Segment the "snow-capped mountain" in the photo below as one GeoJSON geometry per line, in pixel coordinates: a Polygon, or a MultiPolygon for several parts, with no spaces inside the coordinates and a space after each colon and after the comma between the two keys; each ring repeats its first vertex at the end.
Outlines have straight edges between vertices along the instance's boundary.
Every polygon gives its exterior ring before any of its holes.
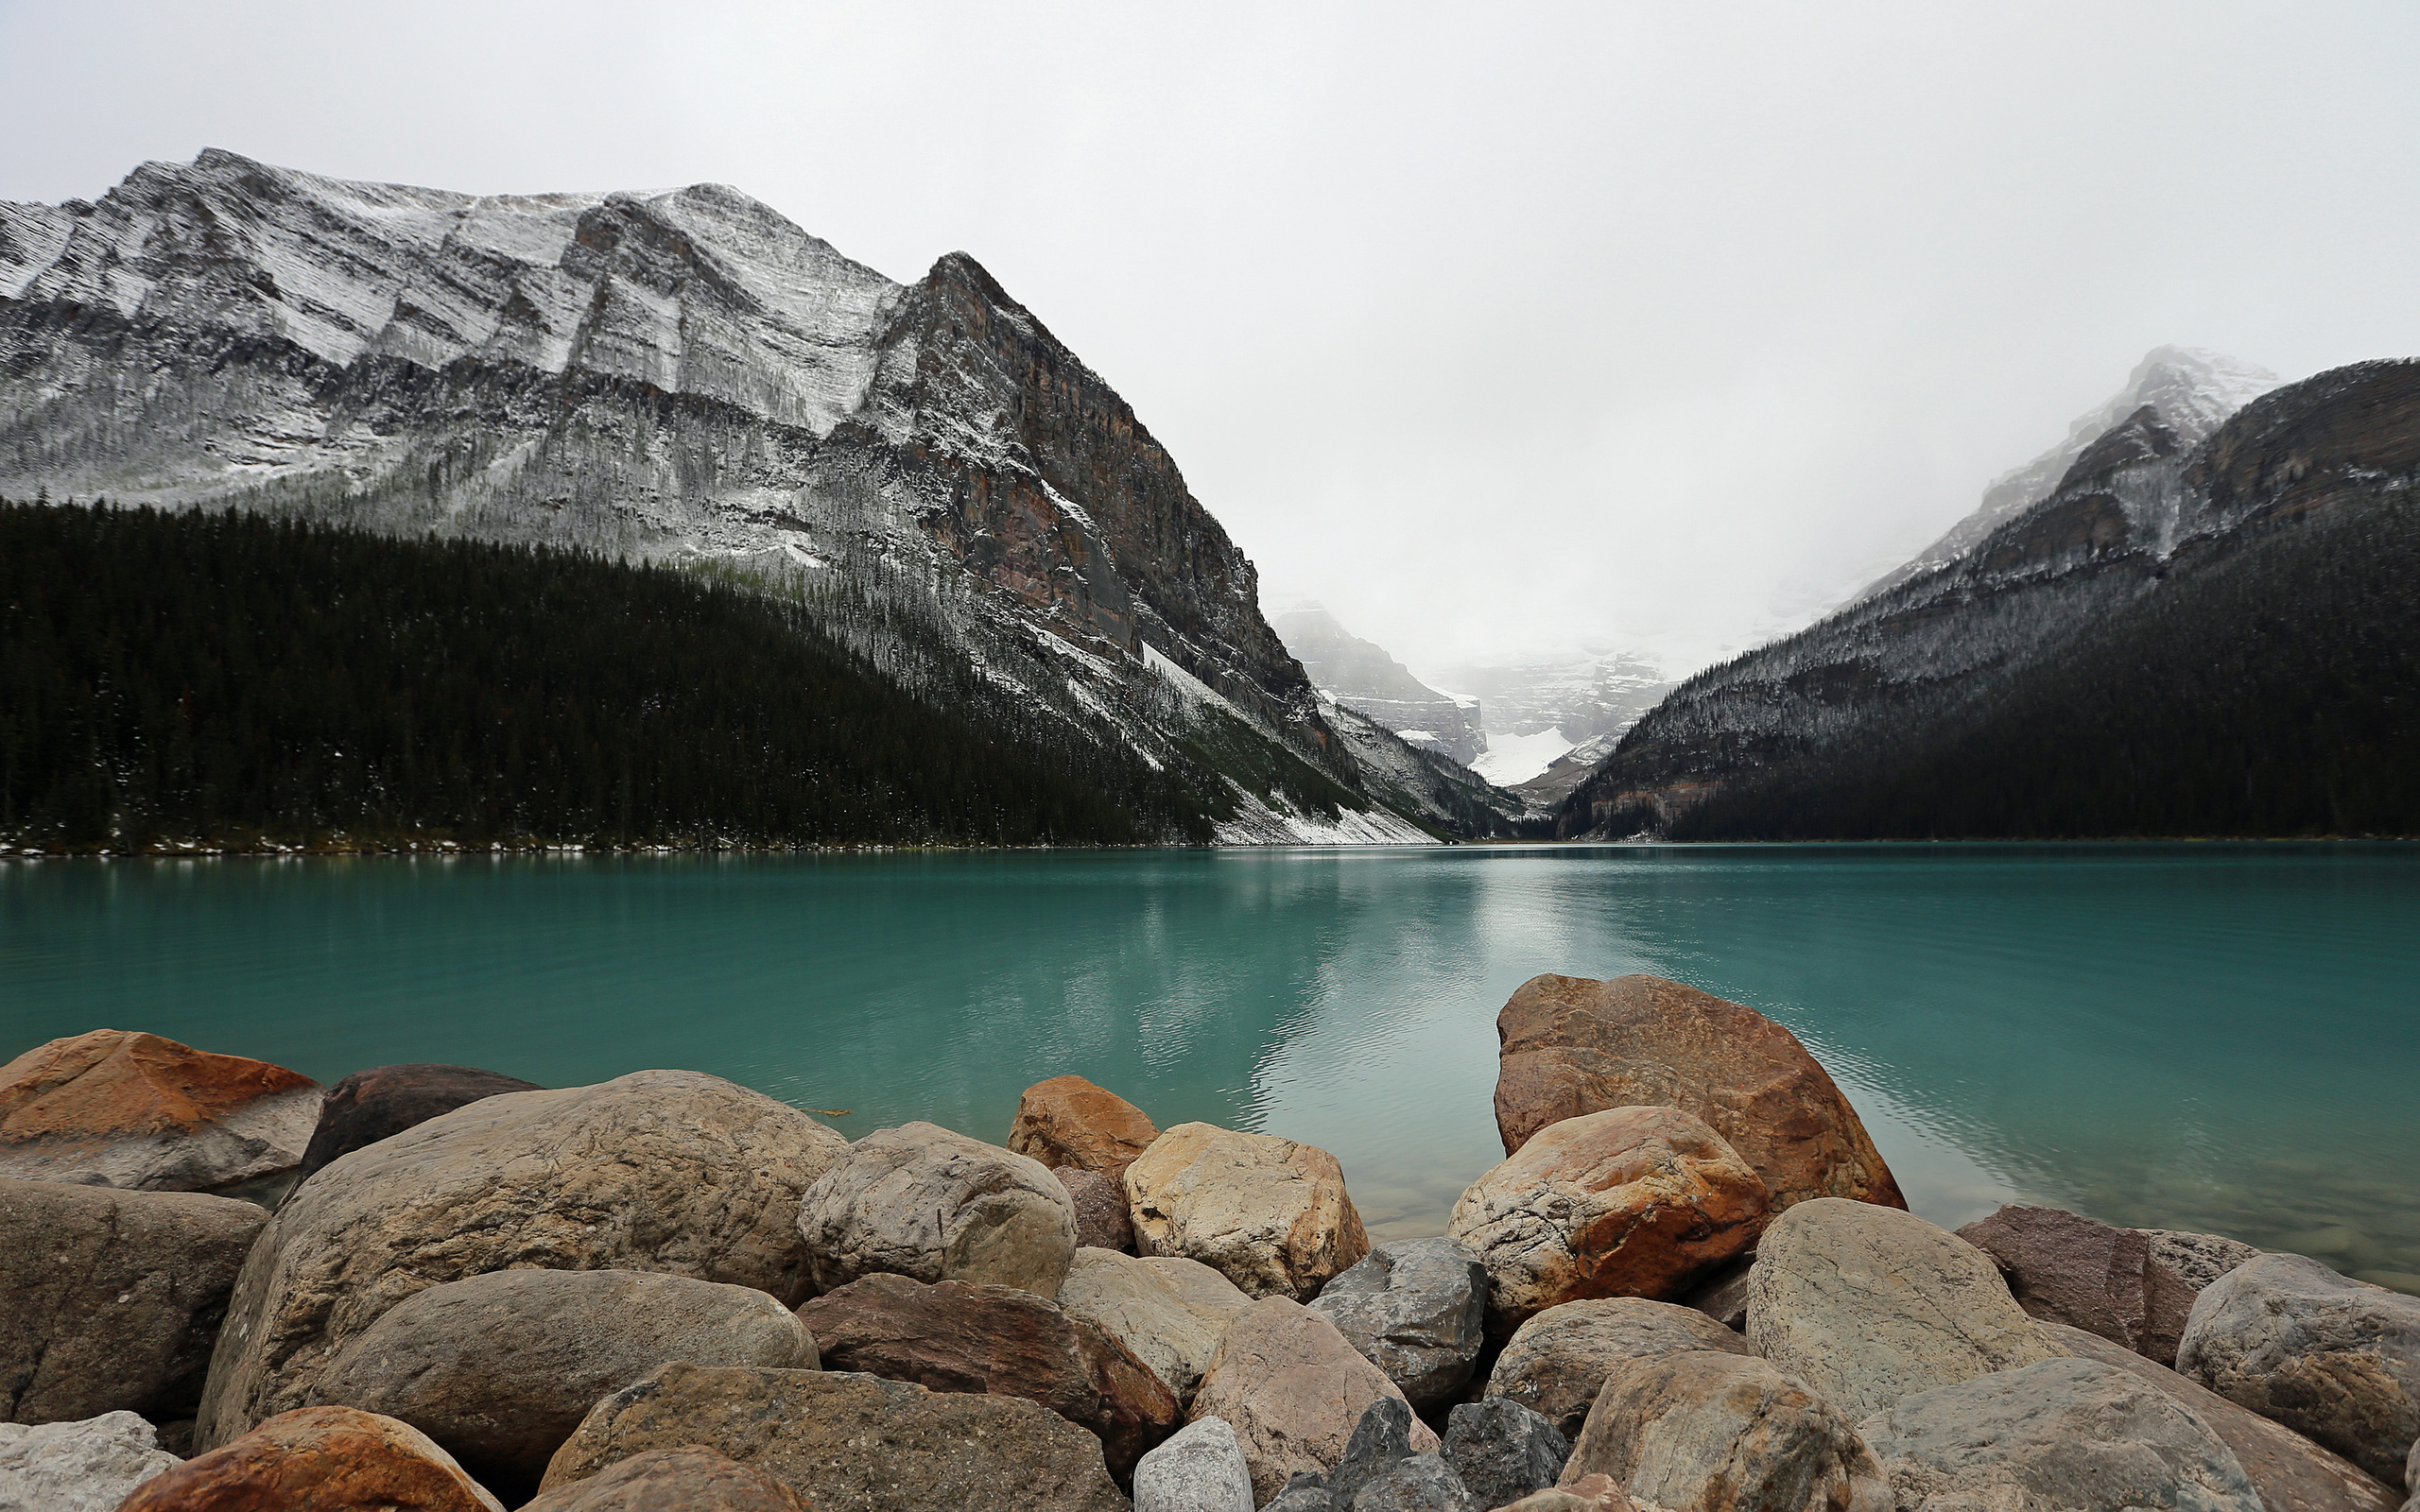
{"type": "Polygon", "coordinates": [[[1128,742],[1155,763],[1205,764],[1233,794],[1232,840],[1426,838],[1363,793],[1358,765],[1322,716],[1310,682],[1258,611],[1256,574],[1128,405],[969,257],[953,252],[910,284],[864,267],[739,191],[711,184],[661,192],[483,197],[321,178],[209,150],[188,164],[147,163],[96,203],[0,205],[0,493],[303,513],[389,531],[567,543],[739,575],[836,610],[832,630],[887,666],[903,641],[882,626],[900,615],[941,636],[958,657],[1101,740],[1128,742]]]}
{"type": "Polygon", "coordinates": [[[1459,700],[1425,685],[1380,645],[1351,634],[1323,606],[1306,604],[1272,613],[1271,625],[1317,687],[1334,700],[1352,707],[1416,747],[1436,750],[1467,767],[1487,748],[1477,700],[1459,700]]]}

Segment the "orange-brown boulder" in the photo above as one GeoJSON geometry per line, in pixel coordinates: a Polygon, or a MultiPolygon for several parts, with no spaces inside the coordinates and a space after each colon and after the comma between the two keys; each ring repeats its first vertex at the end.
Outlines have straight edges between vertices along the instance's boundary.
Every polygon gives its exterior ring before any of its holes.
{"type": "Polygon", "coordinates": [[[1449,1217],[1447,1233],[1476,1253],[1489,1272],[1488,1332],[1500,1340],[1544,1309],[1577,1299],[1617,1296],[1669,1299],[1704,1271],[1754,1246],[1768,1212],[1768,1188],[1738,1153],[1701,1120],[1668,1107],[1628,1107],[1596,1112],[1550,1125],[1465,1190],[1449,1217]]]}
{"type": "Polygon", "coordinates": [[[1516,1153],[1542,1129],[1564,1120],[1617,1107],[1657,1105],[1677,1108],[1703,1120],[1737,1150],[1766,1182],[1775,1212],[1811,1197],[1837,1196],[1905,1208],[1898,1185],[1844,1095],[1793,1034],[1755,1011],[1679,983],[1643,974],[1604,981],[1542,974],[1516,990],[1499,1014],[1500,1067],[1495,1110],[1506,1153],[1516,1153]]]}
{"type": "Polygon", "coordinates": [[[302,1408],[268,1418],[251,1432],[143,1484],[122,1505],[118,1512],[352,1512],[372,1507],[383,1512],[503,1512],[502,1503],[470,1479],[444,1451],[420,1432],[398,1419],[348,1407],[302,1408]]]}
{"type": "Polygon", "coordinates": [[[1122,1182],[1125,1170],[1161,1133],[1139,1108],[1080,1075],[1065,1074],[1037,1083],[1023,1092],[1006,1147],[1041,1161],[1046,1167],[1071,1166],[1099,1174],[1113,1182],[1122,1182]]]}
{"type": "Polygon", "coordinates": [[[254,1059],[206,1053],[152,1034],[105,1029],[49,1041],[0,1067],[0,1177],[106,1184],[128,1191],[219,1191],[270,1181],[299,1165],[320,1115],[322,1090],[299,1073],[254,1059]]]}

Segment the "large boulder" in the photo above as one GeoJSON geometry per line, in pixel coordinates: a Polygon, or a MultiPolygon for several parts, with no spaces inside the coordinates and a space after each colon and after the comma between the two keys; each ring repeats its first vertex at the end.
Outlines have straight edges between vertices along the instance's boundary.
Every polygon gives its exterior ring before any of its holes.
{"type": "Polygon", "coordinates": [[[267,1062],[199,1051],[148,1033],[103,1029],[46,1042],[0,1067],[0,1177],[104,1184],[128,1190],[222,1192],[244,1196],[282,1185],[299,1162],[319,1117],[321,1089],[307,1077],[267,1062]]]}
{"type": "Polygon", "coordinates": [[[1800,1377],[1841,1412],[1860,1419],[1917,1392],[2048,1360],[2057,1355],[2012,1296],[1992,1261],[1970,1244],[1908,1212],[1861,1202],[1826,1198],[1802,1203],[1776,1218],[1765,1232],[1750,1281],[1746,1336],[1755,1349],[1788,1373],[1800,1377]]]}
{"type": "Polygon", "coordinates": [[[1122,1184],[1125,1169],[1160,1136],[1160,1131],[1139,1108],[1079,1075],[1067,1074],[1039,1082],[1024,1091],[1007,1142],[1007,1148],[1033,1159],[1047,1167],[1073,1166],[1122,1184]]]}
{"type": "Polygon", "coordinates": [[[183,1463],[159,1445],[153,1426],[131,1411],[116,1410],[83,1420],[27,1425],[0,1422],[0,1508],[11,1512],[114,1512],[135,1488],[183,1463]]]}
{"type": "Polygon", "coordinates": [[[1557,1483],[1573,1449],[1569,1438],[1543,1416],[1507,1398],[1490,1398],[1478,1402],[1458,1404],[1451,1409],[1441,1452],[1480,1507],[1501,1507],[1557,1483]]]}
{"type": "Polygon", "coordinates": [[[1446,1232],[1477,1254],[1491,1277],[1486,1323],[1492,1336],[1502,1339],[1533,1314],[1565,1301],[1618,1296],[1670,1297],[1706,1270],[1755,1246],[1769,1209],[1766,1185],[1733,1148],[1701,1120],[1670,1107],[1623,1107],[1567,1119],[1544,1130],[1466,1189],[1452,1211],[1446,1232]]]}
{"type": "Polygon", "coordinates": [[[0,1422],[43,1423],[85,1419],[128,1410],[160,1422],[193,1417],[213,1347],[237,1273],[268,1214],[254,1203],[199,1194],[134,1192],[51,1182],[0,1179],[0,1422]]]}
{"type": "Polygon", "coordinates": [[[2395,1512],[2401,1498],[2383,1482],[2295,1432],[2221,1397],[2170,1369],[2096,1334],[2054,1322],[2040,1325],[2047,1341],[2066,1354],[2114,1366],[2163,1392],[2211,1428],[2235,1454],[2267,1507],[2303,1512],[2395,1512]]]}
{"type": "Polygon", "coordinates": [[[2393,1486],[2402,1485],[2406,1458],[2420,1435],[2420,1299],[2348,1279],[2304,1256],[2273,1253],[2246,1263],[2211,1283],[2194,1304],[2178,1354],[2177,1369],[2222,1397],[2291,1428],[2393,1486]]]}
{"type": "Polygon", "coordinates": [[[1132,1255],[1135,1247],[1134,1233],[1121,1177],[1115,1179],[1074,1166],[1054,1167],[1051,1173],[1066,1191],[1072,1204],[1078,1248],[1092,1247],[1132,1255]]]}
{"type": "Polygon", "coordinates": [[[548,1468],[543,1489],[552,1493],[646,1452],[699,1445],[765,1471],[792,1489],[814,1512],[926,1512],[944,1507],[983,1507],[989,1512],[1127,1512],[1128,1503],[1104,1469],[1098,1437],[1034,1402],[1017,1397],[932,1392],[919,1385],[856,1373],[700,1366],[676,1362],[598,1402],[548,1468]]]}
{"type": "Polygon", "coordinates": [[[798,1311],[829,1367],[913,1382],[934,1390],[1017,1396],[1036,1402],[1099,1435],[1110,1472],[1124,1482],[1142,1454],[1174,1432],[1182,1416],[1176,1394],[1141,1360],[1105,1331],[1021,1288],[946,1281],[929,1285],[896,1275],[875,1273],[808,1302],[798,1311]]]}
{"type": "Polygon", "coordinates": [[[539,1090],[537,1084],[480,1069],[442,1064],[399,1064],[354,1072],[328,1089],[296,1175],[298,1183],[342,1156],[487,1096],[539,1090]]]}
{"type": "Polygon", "coordinates": [[[1076,1248],[1074,1211],[1064,1187],[1034,1160],[920,1121],[861,1138],[808,1191],[798,1216],[819,1290],[829,1290],[875,1273],[896,1274],[927,1283],[951,1280],[1018,1287],[1046,1298],[1056,1296],[1076,1248]]]}
{"type": "Polygon", "coordinates": [[[2151,1240],[2141,1231],[2112,1227],[2061,1209],[2006,1204],[1991,1215],[1960,1228],[1956,1234],[1987,1254],[1999,1269],[2013,1296],[2031,1316],[2091,1332],[2167,1366],[2171,1363],[2197,1289],[2152,1257],[2151,1240]]]}
{"type": "Polygon", "coordinates": [[[2262,1251],[2253,1246],[2227,1237],[2196,1232],[2151,1228],[2141,1230],[2149,1243],[2152,1260],[2172,1272],[2196,1295],[2220,1278],[2260,1255],[2262,1251]]]}
{"type": "Polygon", "coordinates": [[[1178,1259],[1142,1260],[1100,1248],[1080,1247],[1059,1295],[1059,1305],[1068,1315],[1098,1328],[1133,1353],[1185,1403],[1190,1402],[1201,1377],[1215,1357],[1228,1320],[1253,1301],[1221,1275],[1198,1263],[1178,1259]]]}
{"type": "Polygon", "coordinates": [[[1882,1465],[1900,1508],[2110,1509],[2115,1512],[2262,1512],[2263,1503],[2234,1454],[2210,1428],[2167,1395],[2118,1366],[2081,1359],[2058,1358],[1912,1394],[1861,1424],[1863,1439],[1882,1465]]]}
{"type": "Polygon", "coordinates": [[[1468,1380],[1481,1348],[1489,1275],[1474,1254],[1452,1238],[1404,1239],[1381,1246],[1329,1281],[1309,1306],[1330,1320],[1355,1348],[1388,1375],[1415,1408],[1424,1409],[1450,1400],[1468,1380]]]}
{"type": "Polygon", "coordinates": [[[1626,1489],[1603,1474],[1592,1474],[1569,1486],[1542,1489],[1503,1508],[1499,1512],[1655,1512],[1654,1508],[1643,1508],[1630,1497],[1626,1489]]]}
{"type": "Polygon", "coordinates": [[[848,1148],[838,1134],[786,1105],[710,1075],[683,1071],[645,1071],[593,1087],[506,1094],[473,1103],[350,1155],[296,1190],[254,1246],[236,1284],[200,1408],[198,1437],[204,1447],[226,1443],[267,1417],[306,1402],[332,1358],[397,1303],[429,1287],[485,1272],[516,1268],[648,1270],[757,1288],[791,1303],[809,1290],[806,1256],[794,1224],[801,1197],[848,1148]]]}
{"type": "Polygon", "coordinates": [[[1497,1358],[1486,1385],[1486,1397],[1506,1399],[1541,1414],[1567,1438],[1576,1436],[1606,1379],[1635,1361],[1685,1350],[1717,1350],[1746,1355],[1754,1352],[1742,1336],[1693,1308],[1641,1298],[1609,1298],[1568,1302],[1537,1314],[1516,1332],[1497,1358]]]}
{"type": "Polygon", "coordinates": [[[596,1400],[669,1361],[813,1369],[818,1364],[814,1339],[782,1301],[758,1289],[632,1270],[520,1269],[486,1273],[427,1288],[389,1310],[337,1352],[319,1380],[314,1395],[320,1403],[354,1406],[397,1418],[427,1434],[490,1489],[520,1499],[535,1488],[550,1458],[596,1400]]]}
{"type": "MultiPolygon", "coordinates": [[[[1350,1437],[1367,1409],[1381,1398],[1402,1398],[1392,1382],[1357,1351],[1324,1317],[1285,1297],[1272,1297],[1260,1299],[1232,1318],[1213,1364],[1202,1379],[1190,1408],[1193,1420],[1218,1416],[1234,1427],[1251,1468],[1254,1500],[1264,1503],[1275,1497],[1290,1476],[1302,1471],[1323,1475],[1340,1465],[1350,1437]]],[[[1435,1433],[1414,1419],[1408,1439],[1415,1452],[1432,1452],[1440,1447],[1435,1433]]]]}
{"type": "Polygon", "coordinates": [[[1367,1236],[1335,1158],[1322,1149],[1276,1137],[1239,1132],[1194,1122],[1168,1129],[1128,1167],[1124,1178],[1141,1255],[1185,1257],[1211,1265],[1252,1296],[1306,1300],[1369,1252],[1367,1236]]]}
{"type": "Polygon", "coordinates": [[[124,1503],[120,1512],[348,1512],[354,1508],[392,1512],[504,1512],[501,1502],[474,1481],[443,1450],[413,1427],[390,1418],[340,1406],[319,1406],[276,1415],[222,1447],[187,1461],[146,1483],[124,1503]]]}
{"type": "Polygon", "coordinates": [[[1212,1417],[1199,1419],[1142,1456],[1132,1473],[1133,1512],[1254,1512],[1249,1467],[1234,1430],[1222,1419],[1212,1417]]]}
{"type": "Polygon", "coordinates": [[[1635,974],[1605,982],[1545,974],[1517,988],[1498,1017],[1501,1062],[1495,1107],[1504,1148],[1511,1155],[1554,1123],[1620,1106],[1676,1106],[1710,1125],[1765,1179],[1775,1211],[1822,1195],[1905,1207],[1899,1188],[1853,1108],[1819,1063],[1789,1030],[1751,1009],[1668,979],[1635,974]]]}
{"type": "Polygon", "coordinates": [[[741,1464],[709,1448],[694,1445],[675,1449],[648,1451],[615,1463],[592,1477],[569,1483],[527,1503],[521,1512],[809,1512],[786,1486],[755,1467],[741,1464]]]}
{"type": "Polygon", "coordinates": [[[1690,1350],[1636,1361],[1608,1378],[1590,1412],[1561,1477],[1565,1484],[1601,1473],[1635,1499],[1673,1512],[1793,1512],[1818,1507],[1837,1512],[1892,1512],[1891,1486],[1852,1423],[1810,1390],[1806,1383],[1755,1357],[1717,1350],[1690,1350]]]}
{"type": "MultiPolygon", "coordinates": [[[[1407,1401],[1397,1398],[1380,1398],[1368,1406],[1351,1431],[1341,1457],[1324,1478],[1323,1491],[1332,1508],[1391,1512],[1411,1493],[1415,1495],[1422,1489],[1442,1490],[1437,1473],[1413,1461],[1427,1460],[1443,1465],[1438,1444],[1415,1442],[1415,1431],[1424,1428],[1407,1401]],[[1408,1469],[1410,1473],[1399,1484],[1374,1491],[1408,1469]]],[[[1466,1503],[1467,1494],[1456,1476],[1444,1501],[1466,1503]]]]}

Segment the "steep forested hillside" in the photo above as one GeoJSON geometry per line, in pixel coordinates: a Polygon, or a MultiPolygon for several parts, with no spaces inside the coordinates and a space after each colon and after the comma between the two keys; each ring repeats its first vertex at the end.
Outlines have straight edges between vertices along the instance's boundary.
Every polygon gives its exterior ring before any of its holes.
{"type": "Polygon", "coordinates": [[[624,564],[580,550],[396,537],[247,514],[0,504],[0,842],[12,847],[127,851],[191,845],[579,842],[588,844],[1041,843],[1205,840],[1233,799],[1217,779],[1093,741],[994,686],[941,647],[920,656],[912,616],[849,648],[818,627],[884,613],[881,604],[787,600],[683,568],[624,564]]]}

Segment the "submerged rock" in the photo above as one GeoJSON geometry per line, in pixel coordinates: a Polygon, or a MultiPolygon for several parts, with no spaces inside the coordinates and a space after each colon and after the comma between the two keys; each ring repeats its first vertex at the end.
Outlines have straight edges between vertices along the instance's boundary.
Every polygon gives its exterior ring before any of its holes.
{"type": "Polygon", "coordinates": [[[1006,1146],[1048,1167],[1070,1166],[1096,1174],[1122,1186],[1125,1169],[1160,1136],[1160,1131],[1139,1108],[1079,1075],[1068,1074],[1039,1082],[1023,1092],[1006,1146]]]}
{"type": "Polygon", "coordinates": [[[47,1042],[0,1067],[0,1177],[100,1184],[130,1190],[229,1192],[239,1196],[282,1182],[298,1165],[319,1117],[321,1089],[306,1076],[263,1061],[203,1052],[152,1034],[104,1029],[47,1042]]]}
{"type": "Polygon", "coordinates": [[[1387,1373],[1416,1409],[1449,1401],[1468,1380],[1481,1347],[1489,1276],[1472,1251],[1450,1238],[1404,1239],[1381,1246],[1328,1282],[1309,1306],[1329,1319],[1358,1351],[1387,1373]]]}
{"type": "Polygon", "coordinates": [[[403,1064],[368,1069],[348,1075],[327,1091],[296,1176],[298,1183],[342,1156],[485,1097],[510,1092],[541,1090],[534,1083],[475,1068],[440,1064],[403,1064]]]}
{"type": "Polygon", "coordinates": [[[1237,1132],[1194,1122],[1170,1128],[1127,1169],[1125,1179],[1139,1250],[1146,1256],[1181,1256],[1211,1265],[1250,1295],[1306,1300],[1369,1252],[1368,1240],[1335,1158],[1322,1149],[1276,1137],[1237,1132]]]}
{"type": "Polygon", "coordinates": [[[928,1283],[949,1280],[1019,1287],[1046,1298],[1056,1297],[1076,1249],[1075,1215],[1067,1192],[1042,1164],[1027,1157],[921,1121],[871,1134],[852,1146],[806,1194],[797,1220],[808,1246],[816,1286],[826,1291],[875,1273],[896,1274],[928,1283]]]}
{"type": "Polygon", "coordinates": [[[394,1418],[342,1406],[317,1406],[280,1414],[215,1451],[187,1461],[146,1483],[124,1503],[120,1512],[329,1512],[341,1508],[391,1508],[412,1512],[503,1512],[503,1505],[425,1435],[394,1418]]]}
{"type": "Polygon", "coordinates": [[[1451,1212],[1447,1232],[1477,1254],[1490,1274],[1487,1331],[1501,1339],[1539,1312],[1570,1300],[1620,1296],[1666,1297],[1684,1290],[1695,1277],[1755,1245],[1767,1212],[1767,1188],[1735,1151],[1702,1121],[1673,1108],[1615,1108],[1553,1124],[1466,1189],[1451,1212]]]}

